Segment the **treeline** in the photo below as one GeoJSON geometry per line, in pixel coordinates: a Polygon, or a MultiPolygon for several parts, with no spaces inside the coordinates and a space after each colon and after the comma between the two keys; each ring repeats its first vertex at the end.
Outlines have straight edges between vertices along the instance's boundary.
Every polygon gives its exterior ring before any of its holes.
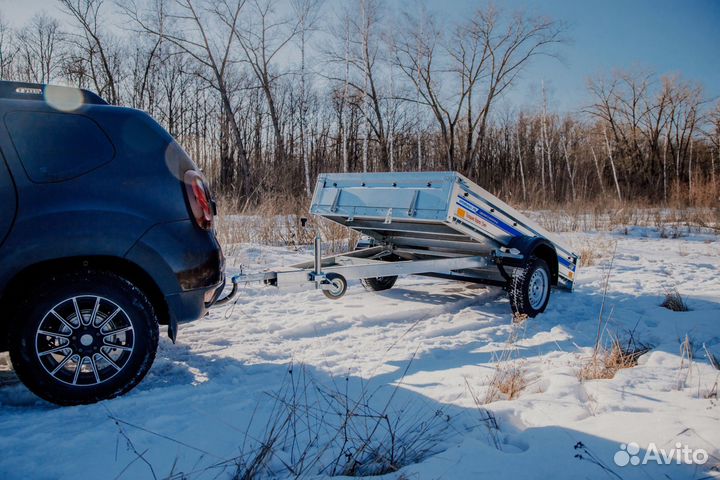
{"type": "Polygon", "coordinates": [[[531,14],[506,12],[489,5],[450,17],[420,8],[412,12],[396,12],[391,1],[363,0],[336,5],[314,0],[57,0],[58,14],[40,13],[24,25],[8,25],[0,16],[0,78],[42,83],[60,83],[92,89],[112,103],[144,109],[158,119],[179,141],[204,170],[216,189],[242,206],[280,195],[297,199],[309,194],[316,174],[322,171],[459,170],[492,192],[526,205],[590,201],[602,198],[715,205],[719,194],[717,175],[720,145],[720,104],[705,96],[702,85],[678,76],[659,77],[644,71],[620,71],[588,80],[588,106],[572,115],[555,113],[543,90],[535,107],[526,111],[510,110],[499,102],[537,55],[554,55],[564,39],[563,23],[531,14]]]}

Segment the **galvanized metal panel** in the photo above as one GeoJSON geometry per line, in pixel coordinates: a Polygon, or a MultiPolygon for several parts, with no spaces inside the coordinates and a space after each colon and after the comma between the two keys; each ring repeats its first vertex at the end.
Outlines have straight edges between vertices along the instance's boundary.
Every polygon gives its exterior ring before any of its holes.
{"type": "Polygon", "coordinates": [[[562,281],[571,285],[579,256],[572,251],[571,247],[556,235],[547,231],[524,215],[457,172],[392,172],[388,173],[355,173],[321,174],[318,178],[310,212],[325,217],[395,246],[420,247],[439,251],[463,253],[488,251],[508,244],[514,236],[538,236],[546,238],[555,245],[559,258],[558,270],[562,281]]]}

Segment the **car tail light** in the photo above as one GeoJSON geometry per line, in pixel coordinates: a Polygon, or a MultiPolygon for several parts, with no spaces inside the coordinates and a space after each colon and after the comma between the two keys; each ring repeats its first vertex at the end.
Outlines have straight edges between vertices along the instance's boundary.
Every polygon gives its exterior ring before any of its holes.
{"type": "Polygon", "coordinates": [[[184,182],[192,215],[197,225],[204,230],[208,230],[212,228],[214,216],[214,212],[213,203],[203,177],[200,172],[193,170],[188,170],[184,176],[184,182]]]}

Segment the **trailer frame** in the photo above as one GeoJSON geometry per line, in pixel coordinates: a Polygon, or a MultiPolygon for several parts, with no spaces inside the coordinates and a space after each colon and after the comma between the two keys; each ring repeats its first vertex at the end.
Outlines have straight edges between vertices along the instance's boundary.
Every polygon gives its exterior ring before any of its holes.
{"type": "Polygon", "coordinates": [[[364,285],[374,290],[390,288],[399,275],[421,275],[504,287],[509,291],[513,312],[535,316],[545,309],[553,285],[572,291],[580,256],[553,234],[546,231],[519,212],[456,172],[395,172],[362,174],[320,174],[317,181],[310,210],[312,214],[332,220],[365,235],[354,251],[322,257],[322,239],[315,235],[313,260],[282,269],[257,273],[242,273],[232,276],[232,292],[216,304],[221,305],[230,301],[237,293],[239,286],[251,282],[258,282],[277,287],[310,285],[322,291],[328,298],[335,299],[343,296],[350,280],[362,280],[364,285]],[[392,279],[380,286],[371,280],[392,279]]]}

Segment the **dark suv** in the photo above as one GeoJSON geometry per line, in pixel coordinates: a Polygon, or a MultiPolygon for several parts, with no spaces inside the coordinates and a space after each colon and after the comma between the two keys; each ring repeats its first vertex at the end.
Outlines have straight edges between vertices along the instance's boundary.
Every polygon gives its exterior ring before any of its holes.
{"type": "Polygon", "coordinates": [[[89,403],[123,394],[140,382],[154,361],[158,343],[158,325],[167,325],[170,338],[174,341],[178,323],[200,318],[217,299],[224,284],[224,258],[214,233],[215,205],[200,171],[174,139],[146,113],[134,109],[111,106],[91,92],[70,88],[0,81],[0,351],[8,351],[19,379],[38,396],[58,404],[89,403]]]}

